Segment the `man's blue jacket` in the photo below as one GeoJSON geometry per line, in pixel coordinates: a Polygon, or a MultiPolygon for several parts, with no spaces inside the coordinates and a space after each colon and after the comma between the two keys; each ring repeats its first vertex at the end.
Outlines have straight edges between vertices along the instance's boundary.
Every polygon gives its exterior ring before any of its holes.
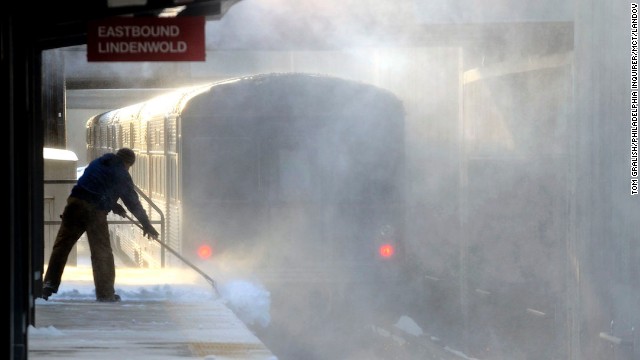
{"type": "Polygon", "coordinates": [[[141,204],[132,179],[123,160],[113,153],[108,153],[90,162],[83,174],[78,180],[77,184],[72,189],[70,196],[82,199],[94,205],[100,210],[111,211],[120,198],[129,210],[144,226],[150,224],[149,219],[144,209],[141,204]]]}

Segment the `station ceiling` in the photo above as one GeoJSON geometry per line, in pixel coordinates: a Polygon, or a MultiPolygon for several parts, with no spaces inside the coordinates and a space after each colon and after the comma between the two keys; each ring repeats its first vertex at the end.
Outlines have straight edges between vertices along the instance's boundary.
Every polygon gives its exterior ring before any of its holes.
{"type": "Polygon", "coordinates": [[[118,16],[130,16],[134,17],[147,16],[205,16],[207,20],[213,20],[221,18],[232,6],[242,0],[105,0],[97,1],[75,0],[68,0],[63,2],[53,1],[40,2],[32,12],[14,12],[13,17],[14,21],[28,23],[31,34],[39,44],[42,49],[46,49],[86,44],[87,26],[88,21],[118,16]]]}

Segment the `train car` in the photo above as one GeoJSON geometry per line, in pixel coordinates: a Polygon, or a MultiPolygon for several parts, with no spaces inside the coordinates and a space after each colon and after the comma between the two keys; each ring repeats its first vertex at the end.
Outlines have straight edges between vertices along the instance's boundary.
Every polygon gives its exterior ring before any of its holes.
{"type": "MultiPolygon", "coordinates": [[[[179,89],[145,102],[96,115],[87,121],[88,159],[128,146],[136,152],[137,160],[131,171],[135,183],[150,200],[147,210],[153,221],[162,220],[161,240],[197,265],[210,265],[250,274],[259,274],[263,281],[293,277],[292,281],[356,280],[372,276],[403,256],[402,240],[404,165],[404,108],[400,100],[392,93],[368,84],[316,74],[283,73],[256,75],[179,89]]],[[[138,267],[178,266],[180,261],[154,242],[147,239],[132,225],[113,226],[114,248],[138,267]]]]}

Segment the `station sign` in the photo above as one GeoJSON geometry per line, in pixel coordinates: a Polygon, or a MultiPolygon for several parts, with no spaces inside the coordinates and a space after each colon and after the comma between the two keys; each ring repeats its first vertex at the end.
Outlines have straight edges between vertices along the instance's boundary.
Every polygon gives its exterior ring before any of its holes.
{"type": "Polygon", "coordinates": [[[193,17],[123,17],[98,20],[89,22],[87,32],[87,61],[92,62],[119,62],[142,61],[205,61],[205,19],[202,15],[193,17]]]}

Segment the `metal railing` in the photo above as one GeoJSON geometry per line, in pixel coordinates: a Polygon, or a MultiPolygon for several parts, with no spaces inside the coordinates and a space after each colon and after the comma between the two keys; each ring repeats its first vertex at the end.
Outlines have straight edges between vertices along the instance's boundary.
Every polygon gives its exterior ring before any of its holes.
{"type": "MultiPolygon", "coordinates": [[[[165,232],[165,216],[161,209],[145,194],[136,186],[134,185],[136,192],[160,215],[160,220],[150,220],[150,224],[160,224],[161,231],[160,232],[160,241],[161,245],[166,245],[165,232]]],[[[76,184],[78,180],[74,179],[63,180],[44,180],[44,184],[76,184]]],[[[130,220],[110,220],[108,224],[129,224],[134,225],[138,222],[130,220]]],[[[63,222],[60,220],[45,220],[43,225],[59,225],[63,222]]],[[[164,267],[165,263],[165,247],[161,246],[161,266],[164,267]]]]}
{"type": "MultiPolygon", "coordinates": [[[[134,185],[136,191],[142,198],[146,200],[151,207],[156,210],[160,217],[160,220],[154,221],[150,220],[150,224],[160,224],[161,228],[161,239],[153,239],[160,243],[161,247],[161,267],[165,267],[165,257],[166,251],[170,252],[205,278],[213,288],[214,292],[218,293],[216,281],[199,268],[184,257],[178,252],[166,244],[165,233],[165,216],[161,209],[145,194],[136,186],[134,185]]],[[[130,224],[138,226],[142,229],[142,225],[138,221],[127,214],[124,216],[129,220],[112,220],[108,222],[111,224],[130,224]]],[[[78,180],[44,180],[45,184],[75,184],[78,180]]],[[[58,225],[62,223],[61,219],[60,220],[43,221],[45,225],[58,225]]]]}

